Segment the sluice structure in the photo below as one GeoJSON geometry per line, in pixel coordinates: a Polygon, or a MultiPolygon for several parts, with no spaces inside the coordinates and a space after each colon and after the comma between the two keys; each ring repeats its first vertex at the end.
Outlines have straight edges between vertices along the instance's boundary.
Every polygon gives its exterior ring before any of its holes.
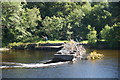
{"type": "Polygon", "coordinates": [[[100,59],[104,57],[103,54],[99,54],[96,52],[86,53],[86,50],[83,45],[80,45],[79,43],[72,40],[66,43],[64,43],[63,48],[60,50],[55,54],[54,53],[54,57],[52,61],[73,61],[77,59],[78,58],[80,58],[82,60],[86,60],[90,59],[88,60],[93,59],[100,59]]]}
{"type": "Polygon", "coordinates": [[[54,55],[53,61],[74,61],[76,58],[81,57],[82,59],[82,56],[86,54],[86,50],[82,45],[78,45],[80,44],[72,40],[71,41],[63,44],[63,48],[60,50],[55,54],[54,55]]]}

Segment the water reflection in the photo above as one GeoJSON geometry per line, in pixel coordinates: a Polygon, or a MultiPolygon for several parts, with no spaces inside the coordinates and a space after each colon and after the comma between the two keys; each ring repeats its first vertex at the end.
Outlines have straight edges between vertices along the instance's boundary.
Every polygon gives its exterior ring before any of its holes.
{"type": "MultiPolygon", "coordinates": [[[[20,69],[3,69],[3,77],[6,78],[117,78],[118,76],[118,54],[120,51],[120,50],[98,50],[96,51],[103,54],[106,56],[102,59],[94,60],[78,60],[74,63],[72,65],[72,63],[56,66],[44,68],[40,68],[20,69]]],[[[14,51],[9,51],[1,53],[3,54],[2,56],[3,62],[9,62],[26,63],[41,63],[43,61],[48,60],[52,58],[55,51],[27,51],[19,50],[21,51],[12,50],[14,51]]]]}
{"type": "Polygon", "coordinates": [[[54,53],[56,52],[52,51],[49,51],[51,52],[45,51],[41,51],[27,50],[13,50],[9,51],[1,52],[3,53],[2,56],[3,57],[2,60],[4,62],[12,62],[25,63],[39,63],[44,60],[48,60],[52,58],[54,53]]]}

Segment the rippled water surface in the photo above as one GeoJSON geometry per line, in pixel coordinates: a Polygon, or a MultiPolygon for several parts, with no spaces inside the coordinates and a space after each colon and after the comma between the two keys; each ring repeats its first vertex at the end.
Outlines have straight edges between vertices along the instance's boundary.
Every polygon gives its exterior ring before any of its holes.
{"type": "MultiPolygon", "coordinates": [[[[99,52],[105,55],[106,56],[102,59],[96,60],[78,60],[74,63],[68,63],[60,65],[47,67],[43,68],[39,67],[33,68],[16,68],[12,69],[6,68],[8,69],[2,69],[3,75],[2,73],[3,78],[118,78],[118,53],[120,53],[120,50],[96,50],[99,52]]],[[[11,50],[13,51],[8,51],[2,52],[2,62],[18,63],[29,64],[40,64],[48,60],[52,59],[54,53],[55,55],[56,51],[43,51],[25,50],[11,50]]]]}

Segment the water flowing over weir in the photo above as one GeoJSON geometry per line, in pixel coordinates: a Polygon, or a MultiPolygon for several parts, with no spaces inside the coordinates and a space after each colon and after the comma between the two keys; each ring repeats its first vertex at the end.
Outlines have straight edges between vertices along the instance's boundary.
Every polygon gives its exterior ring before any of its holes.
{"type": "Polygon", "coordinates": [[[8,69],[12,68],[10,69],[17,68],[39,68],[46,67],[55,66],[68,63],[71,61],[64,61],[66,62],[62,62],[48,63],[31,63],[29,64],[21,63],[7,62],[2,62],[3,66],[0,67],[0,69],[5,69],[10,68],[8,69]]]}
{"type": "Polygon", "coordinates": [[[90,55],[86,54],[86,50],[82,45],[78,45],[80,44],[72,40],[70,42],[64,43],[63,48],[56,53],[52,59],[53,60],[49,60],[43,63],[32,63],[28,64],[24,63],[20,63],[6,62],[2,62],[3,66],[0,67],[0,68],[4,69],[2,68],[32,68],[45,67],[54,66],[67,63],[70,62],[72,62],[77,61],[75,60],[79,58],[81,60],[85,60],[89,58],[90,59],[95,59],[96,57],[100,57],[101,59],[101,54],[97,54],[96,52],[93,52],[92,55],[90,55]]]}

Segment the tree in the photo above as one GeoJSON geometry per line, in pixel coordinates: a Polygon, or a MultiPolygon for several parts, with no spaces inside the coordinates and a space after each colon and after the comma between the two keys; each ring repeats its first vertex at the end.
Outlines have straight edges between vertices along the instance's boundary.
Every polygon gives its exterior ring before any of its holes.
{"type": "Polygon", "coordinates": [[[38,9],[36,8],[32,8],[34,9],[23,9],[22,13],[21,11],[20,20],[20,25],[19,25],[15,27],[15,31],[17,31],[17,34],[15,35],[17,40],[23,40],[29,37],[33,37],[37,29],[36,26],[38,25],[37,21],[41,21],[40,13],[38,9]]]}
{"type": "Polygon", "coordinates": [[[120,22],[120,14],[119,16],[120,12],[120,7],[119,9],[120,2],[110,2],[109,5],[108,9],[109,7],[109,11],[112,15],[109,21],[110,26],[114,25],[116,23],[120,22]]]}
{"type": "MultiPolygon", "coordinates": [[[[109,25],[110,24],[109,20],[110,21],[112,15],[109,10],[108,7],[108,3],[103,2],[105,3],[101,2],[99,3],[95,3],[97,4],[92,5],[92,7],[91,11],[87,14],[86,13],[86,17],[85,15],[82,21],[82,22],[85,26],[90,25],[95,27],[95,31],[96,30],[98,35],[97,36],[98,39],[100,39],[100,35],[99,34],[103,27],[107,24],[109,25]]],[[[91,4],[93,4],[92,2],[91,4]]]]}
{"type": "Polygon", "coordinates": [[[63,27],[64,23],[63,20],[64,22],[64,18],[60,17],[56,17],[56,16],[51,17],[51,18],[47,16],[46,18],[45,16],[45,18],[42,22],[43,27],[41,27],[41,31],[48,35],[50,38],[50,39],[54,39],[52,40],[56,39],[60,39],[60,31],[63,27]]]}
{"type": "Polygon", "coordinates": [[[120,23],[116,23],[118,24],[115,24],[112,26],[111,27],[107,25],[102,29],[101,33],[101,37],[107,41],[109,42],[110,47],[114,47],[118,46],[118,42],[120,41],[120,35],[119,37],[120,31],[120,23]]]}
{"type": "Polygon", "coordinates": [[[96,3],[92,2],[91,4],[88,0],[82,0],[83,2],[36,2],[20,2],[22,1],[16,2],[9,2],[11,1],[3,2],[2,5],[2,17],[1,15],[2,21],[3,43],[7,43],[16,41],[17,42],[23,41],[23,42],[27,40],[25,39],[29,39],[29,41],[31,41],[33,37],[39,40],[40,39],[39,37],[43,35],[44,35],[48,36],[50,40],[55,40],[55,39],[59,40],[63,40],[70,39],[70,38],[79,40],[81,36],[83,40],[84,39],[88,39],[90,43],[94,43],[98,40],[103,39],[111,43],[112,44],[120,40],[119,35],[120,32],[119,27],[119,5],[120,3],[100,2],[96,3]],[[10,39],[10,40],[8,39],[9,37],[10,39]]]}
{"type": "Polygon", "coordinates": [[[2,15],[2,27],[3,31],[2,29],[3,35],[3,42],[7,42],[8,43],[14,41],[21,41],[31,36],[32,36],[36,29],[35,25],[36,27],[37,25],[37,21],[40,21],[41,19],[39,10],[37,8],[29,9],[24,9],[23,6],[26,5],[20,2],[3,2],[2,4],[3,8],[2,15]],[[12,38],[10,40],[10,42],[8,38],[12,38]]]}
{"type": "MultiPolygon", "coordinates": [[[[71,38],[76,39],[76,37],[80,37],[79,32],[80,30],[83,30],[81,26],[82,25],[81,21],[85,15],[86,14],[90,11],[91,11],[91,7],[90,3],[86,0],[83,2],[63,2],[65,3],[61,2],[51,2],[53,3],[48,2],[44,3],[45,2],[34,3],[36,2],[32,3],[29,2],[27,5],[28,8],[33,8],[35,5],[37,8],[41,8],[39,9],[41,13],[43,19],[47,17],[45,16],[49,16],[50,18],[54,16],[59,17],[65,18],[64,19],[64,26],[63,26],[64,28],[62,29],[61,34],[63,34],[62,32],[64,32],[64,36],[65,34],[64,38],[67,39],[67,35],[68,37],[67,33],[70,34],[71,34],[71,38]],[[69,25],[72,27],[70,28],[66,27],[69,25]],[[70,30],[68,32],[66,29],[70,30]],[[64,29],[65,29],[64,31],[63,29],[64,29]]],[[[85,35],[83,31],[82,31],[82,35],[83,34],[85,35]]],[[[63,39],[62,36],[61,39],[63,39]]],[[[42,26],[44,26],[43,24],[42,26]]]]}
{"type": "Polygon", "coordinates": [[[19,14],[19,13],[22,7],[21,4],[21,2],[3,2],[2,5],[2,30],[3,38],[2,39],[3,43],[8,43],[14,40],[15,39],[14,36],[13,32],[12,32],[15,27],[16,25],[17,27],[20,23],[19,17],[20,19],[19,14]]]}
{"type": "Polygon", "coordinates": [[[100,35],[101,33],[101,38],[105,39],[106,41],[110,33],[111,27],[107,25],[101,30],[100,35]]]}
{"type": "Polygon", "coordinates": [[[89,25],[88,26],[89,31],[90,30],[87,36],[89,43],[96,43],[97,39],[96,35],[97,37],[97,31],[89,25]]]}

